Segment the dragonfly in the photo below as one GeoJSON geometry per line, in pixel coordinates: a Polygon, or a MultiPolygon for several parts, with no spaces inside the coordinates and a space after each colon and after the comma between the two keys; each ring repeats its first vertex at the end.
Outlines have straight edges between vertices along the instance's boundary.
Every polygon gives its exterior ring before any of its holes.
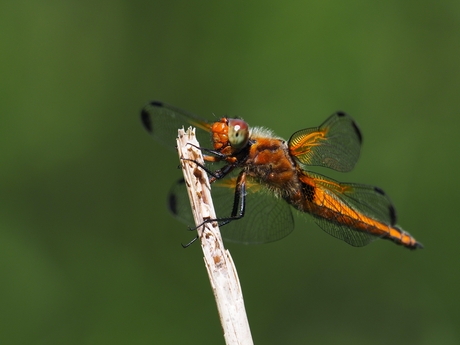
{"type": "MultiPolygon", "coordinates": [[[[357,183],[343,183],[311,171],[311,167],[318,166],[341,172],[347,172],[353,169],[359,157],[362,140],[361,130],[351,116],[341,111],[336,112],[326,119],[320,126],[298,130],[287,141],[275,135],[273,131],[262,127],[250,127],[243,119],[223,117],[214,121],[207,121],[187,111],[159,101],[151,101],[141,110],[141,120],[146,130],[158,141],[168,147],[174,148],[178,129],[184,126],[195,126],[198,140],[211,139],[212,148],[201,148],[207,166],[202,166],[210,175],[211,190],[218,218],[208,221],[216,221],[225,226],[221,232],[224,239],[245,244],[260,244],[279,240],[291,233],[294,228],[293,209],[298,214],[311,216],[317,225],[328,234],[356,247],[362,247],[377,239],[386,239],[410,249],[423,248],[422,244],[398,225],[395,207],[387,195],[381,188],[357,183]]],[[[174,216],[185,223],[193,224],[193,219],[183,179],[172,186],[168,198],[169,209],[174,216]]]]}

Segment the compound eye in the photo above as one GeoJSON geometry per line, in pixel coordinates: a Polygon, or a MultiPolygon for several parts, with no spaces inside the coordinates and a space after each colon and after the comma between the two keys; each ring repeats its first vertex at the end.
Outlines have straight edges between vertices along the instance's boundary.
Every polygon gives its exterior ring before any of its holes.
{"type": "Polygon", "coordinates": [[[229,141],[231,145],[234,149],[240,149],[246,146],[248,142],[249,138],[249,128],[246,122],[240,119],[228,119],[228,135],[229,141]]]}

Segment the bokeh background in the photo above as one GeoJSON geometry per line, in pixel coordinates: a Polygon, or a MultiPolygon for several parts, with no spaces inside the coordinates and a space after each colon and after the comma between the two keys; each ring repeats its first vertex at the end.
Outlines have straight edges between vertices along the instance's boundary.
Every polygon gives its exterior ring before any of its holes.
{"type": "Polygon", "coordinates": [[[345,110],[355,118],[365,136],[361,158],[355,170],[349,174],[327,173],[338,180],[379,185],[390,195],[397,208],[400,224],[426,246],[423,250],[413,252],[384,240],[356,249],[323,233],[314,223],[298,219],[295,232],[280,242],[258,246],[228,245],[238,269],[255,344],[460,344],[459,204],[460,2],[456,0],[363,2],[323,1],[113,1],[52,1],[3,3],[0,13],[1,54],[0,153],[0,344],[224,344],[221,329],[199,244],[185,250],[180,247],[193,236],[166,211],[167,190],[181,174],[176,155],[155,142],[143,129],[139,120],[140,107],[153,98],[165,101],[209,119],[222,115],[241,116],[251,124],[267,126],[286,139],[297,129],[318,125],[336,110],[345,110]]]}

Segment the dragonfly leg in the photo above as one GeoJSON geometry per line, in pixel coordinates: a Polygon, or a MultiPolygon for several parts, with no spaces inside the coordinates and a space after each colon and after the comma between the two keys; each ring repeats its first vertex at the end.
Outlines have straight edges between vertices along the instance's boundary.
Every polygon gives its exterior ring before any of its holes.
{"type": "Polygon", "coordinates": [[[245,212],[246,200],[246,174],[243,170],[238,176],[236,184],[235,192],[234,197],[234,201],[231,215],[228,217],[221,217],[213,219],[207,219],[197,226],[189,229],[190,231],[194,231],[208,223],[218,222],[220,227],[227,224],[234,220],[240,219],[244,216],[245,212]]]}
{"type": "Polygon", "coordinates": [[[197,234],[196,237],[194,237],[191,241],[186,244],[182,244],[181,242],[181,244],[184,249],[187,248],[197,240],[199,236],[197,234]]]}
{"type": "MultiPolygon", "coordinates": [[[[225,217],[212,219],[207,219],[197,226],[187,229],[190,231],[194,231],[208,223],[218,222],[219,226],[223,226],[229,223],[234,220],[240,219],[244,216],[245,212],[246,200],[246,174],[243,170],[238,176],[235,189],[233,206],[231,214],[229,217],[225,217]]],[[[197,240],[199,236],[198,235],[186,244],[182,244],[183,248],[187,248],[197,240]]],[[[227,165],[222,169],[224,174],[221,178],[229,173],[224,170],[227,167],[231,167],[231,171],[234,167],[231,165],[227,165]]],[[[198,162],[194,162],[204,169],[198,162]]]]}
{"type": "Polygon", "coordinates": [[[194,163],[199,167],[206,171],[206,173],[212,176],[210,180],[211,183],[215,181],[223,178],[228,175],[231,171],[233,171],[236,166],[235,164],[228,164],[221,168],[213,171],[208,168],[203,164],[195,160],[182,158],[182,160],[186,161],[190,161],[194,163]]]}
{"type": "Polygon", "coordinates": [[[210,149],[197,146],[191,143],[186,144],[194,147],[199,150],[208,154],[209,155],[206,155],[210,161],[214,161],[225,160],[228,156],[218,151],[210,149]]]}

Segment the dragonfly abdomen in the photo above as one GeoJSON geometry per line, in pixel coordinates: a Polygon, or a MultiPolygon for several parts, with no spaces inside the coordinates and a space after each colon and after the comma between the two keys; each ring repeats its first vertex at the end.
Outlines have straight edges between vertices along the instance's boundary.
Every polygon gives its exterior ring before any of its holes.
{"type": "Polygon", "coordinates": [[[302,197],[298,198],[304,202],[291,204],[299,210],[311,214],[319,226],[325,231],[331,235],[340,239],[354,246],[364,246],[378,238],[382,238],[387,239],[411,249],[422,248],[422,245],[415,240],[410,234],[393,224],[386,224],[362,213],[357,212],[342,201],[335,198],[330,195],[319,192],[315,187],[302,182],[302,197]]]}

